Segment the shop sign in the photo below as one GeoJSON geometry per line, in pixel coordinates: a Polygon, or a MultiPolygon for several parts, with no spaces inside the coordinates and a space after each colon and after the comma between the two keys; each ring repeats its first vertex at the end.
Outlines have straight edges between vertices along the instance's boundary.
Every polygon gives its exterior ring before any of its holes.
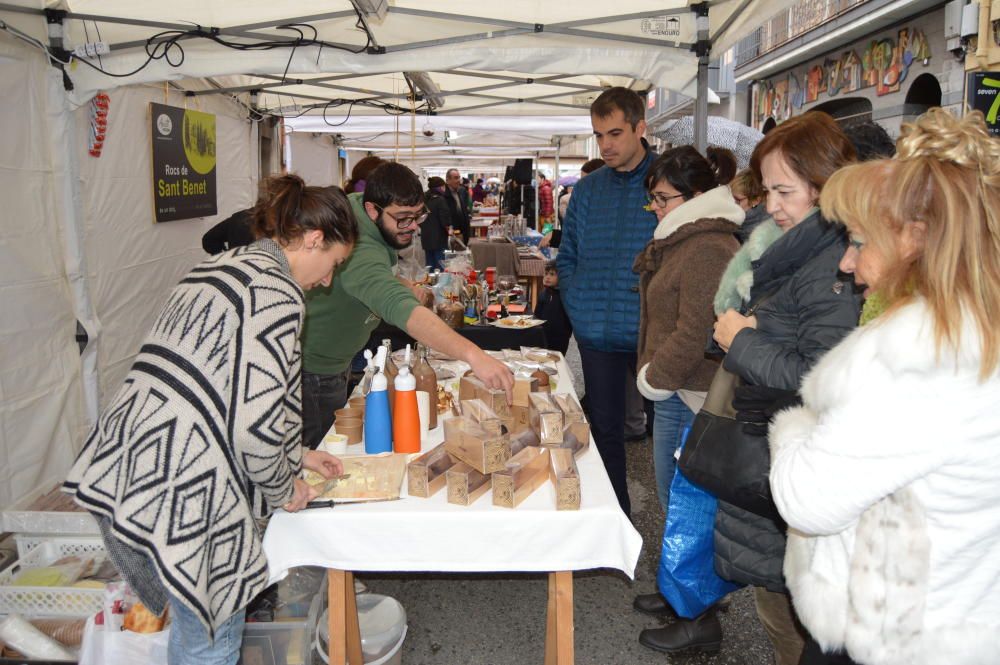
{"type": "Polygon", "coordinates": [[[985,118],[988,130],[993,136],[1000,136],[1000,121],[998,117],[1000,110],[1000,72],[973,72],[968,75],[966,102],[969,111],[980,110],[985,118]]]}
{"type": "Polygon", "coordinates": [[[210,216],[217,214],[216,164],[216,115],[151,102],[152,179],[155,221],[162,222],[210,216]]]}

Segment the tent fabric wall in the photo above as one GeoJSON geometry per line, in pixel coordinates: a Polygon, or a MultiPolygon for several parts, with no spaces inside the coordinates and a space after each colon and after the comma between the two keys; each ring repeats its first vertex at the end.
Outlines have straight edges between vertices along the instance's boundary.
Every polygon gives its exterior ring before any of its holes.
{"type": "Polygon", "coordinates": [[[308,185],[321,186],[342,185],[342,178],[339,171],[338,158],[338,150],[328,135],[316,136],[312,134],[296,132],[289,135],[291,159],[290,171],[302,177],[308,185]]]}
{"type": "Polygon", "coordinates": [[[0,217],[0,349],[0,505],[7,505],[40,486],[60,479],[72,461],[88,425],[84,404],[79,351],[75,343],[76,321],[73,297],[66,272],[64,251],[67,244],[61,216],[62,207],[60,181],[65,174],[50,148],[50,138],[63,133],[50,110],[50,94],[62,101],[61,83],[51,92],[52,76],[43,55],[6,41],[0,44],[0,96],[10,102],[0,107],[0,117],[5,130],[0,136],[0,199],[5,207],[0,217]]]}
{"type": "MultiPolygon", "coordinates": [[[[149,102],[155,102],[184,107],[186,98],[176,93],[165,94],[162,87],[131,86],[111,91],[107,136],[101,158],[90,157],[84,139],[75,147],[79,155],[81,196],[85,219],[84,234],[88,278],[101,331],[97,341],[101,405],[118,389],[145,335],[174,284],[205,256],[200,243],[201,235],[217,221],[253,204],[256,191],[256,131],[232,103],[218,97],[200,98],[199,110],[216,114],[218,157],[216,172],[219,216],[155,224],[153,213],[149,102]]],[[[86,137],[89,130],[89,109],[85,107],[76,110],[77,137],[86,137]]]]}

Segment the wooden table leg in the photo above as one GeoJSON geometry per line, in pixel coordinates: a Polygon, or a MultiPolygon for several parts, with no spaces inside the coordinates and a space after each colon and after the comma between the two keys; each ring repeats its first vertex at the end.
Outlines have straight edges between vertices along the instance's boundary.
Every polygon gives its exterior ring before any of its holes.
{"type": "Polygon", "coordinates": [[[549,573],[545,660],[545,665],[572,665],[574,661],[574,634],[572,572],[567,571],[549,573]]]}
{"type": "Polygon", "coordinates": [[[531,294],[531,301],[532,311],[534,314],[542,285],[542,278],[537,276],[529,276],[529,283],[531,294]]]}
{"type": "Polygon", "coordinates": [[[548,578],[548,589],[547,612],[545,644],[545,654],[544,665],[556,665],[556,596],[555,573],[549,573],[548,578]]]}
{"type": "Polygon", "coordinates": [[[348,663],[348,665],[363,665],[353,574],[344,570],[328,569],[328,609],[329,637],[328,654],[330,663],[348,663]]]}

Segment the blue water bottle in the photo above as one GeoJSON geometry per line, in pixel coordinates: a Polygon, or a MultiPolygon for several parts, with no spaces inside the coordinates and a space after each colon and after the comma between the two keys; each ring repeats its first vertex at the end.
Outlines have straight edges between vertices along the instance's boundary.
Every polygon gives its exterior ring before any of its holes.
{"type": "Polygon", "coordinates": [[[371,388],[366,398],[365,411],[364,435],[365,453],[370,454],[392,452],[392,434],[388,395],[388,384],[384,371],[387,355],[385,347],[380,347],[377,353],[375,361],[378,368],[378,372],[371,381],[371,388]]]}

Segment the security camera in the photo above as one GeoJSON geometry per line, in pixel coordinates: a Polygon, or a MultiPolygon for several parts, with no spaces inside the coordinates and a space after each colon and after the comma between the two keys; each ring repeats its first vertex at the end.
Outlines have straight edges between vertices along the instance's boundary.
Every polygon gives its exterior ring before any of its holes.
{"type": "Polygon", "coordinates": [[[431,123],[427,121],[422,128],[422,132],[424,136],[428,137],[432,137],[435,133],[435,129],[431,123]]]}

